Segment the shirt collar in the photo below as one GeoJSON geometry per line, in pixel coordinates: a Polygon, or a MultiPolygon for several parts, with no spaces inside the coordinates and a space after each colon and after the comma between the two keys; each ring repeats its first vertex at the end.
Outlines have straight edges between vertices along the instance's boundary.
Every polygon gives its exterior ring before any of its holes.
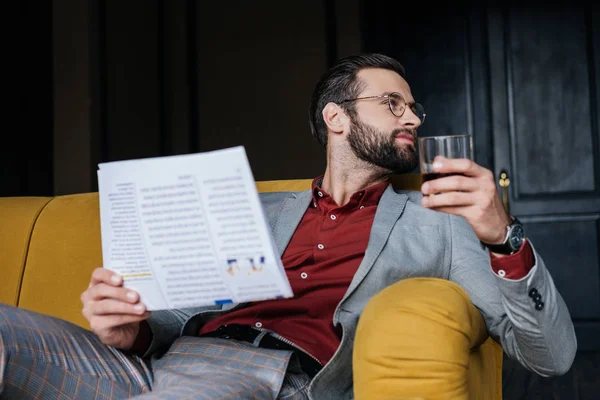
{"type": "MultiPolygon", "coordinates": [[[[369,206],[377,205],[380,199],[390,182],[389,179],[383,181],[366,187],[352,194],[349,202],[343,207],[348,209],[363,208],[369,206]]],[[[313,179],[312,186],[313,207],[316,207],[324,202],[334,204],[333,200],[329,194],[324,191],[321,187],[324,175],[322,175],[313,179]]]]}

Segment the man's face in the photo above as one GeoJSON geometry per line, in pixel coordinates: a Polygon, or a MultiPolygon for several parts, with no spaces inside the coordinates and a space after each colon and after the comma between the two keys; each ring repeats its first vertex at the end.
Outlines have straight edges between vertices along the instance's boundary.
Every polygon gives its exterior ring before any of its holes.
{"type": "Polygon", "coordinates": [[[377,166],[396,173],[406,173],[416,169],[418,162],[418,156],[415,143],[416,139],[416,132],[412,132],[408,130],[394,129],[390,131],[385,131],[365,123],[358,118],[352,118],[348,140],[351,147],[354,153],[358,158],[377,166]],[[412,146],[405,139],[403,143],[398,143],[397,136],[402,134],[410,135],[414,138],[412,146]]]}
{"type": "MultiPolygon", "coordinates": [[[[392,114],[386,99],[364,99],[355,103],[357,115],[351,116],[348,137],[348,141],[353,151],[357,157],[374,165],[396,173],[403,173],[413,171],[418,166],[418,157],[416,147],[416,130],[421,124],[419,118],[407,107],[403,115],[399,117],[392,114]]],[[[392,92],[399,92],[408,104],[413,103],[413,98],[407,83],[401,76],[392,71],[380,69],[366,69],[359,72],[358,77],[367,85],[358,97],[378,96],[392,92]]]]}

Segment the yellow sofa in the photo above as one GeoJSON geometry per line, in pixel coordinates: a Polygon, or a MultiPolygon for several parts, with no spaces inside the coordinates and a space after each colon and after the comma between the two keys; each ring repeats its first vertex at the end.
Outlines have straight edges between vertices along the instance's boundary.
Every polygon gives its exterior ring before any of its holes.
{"type": "MultiPolygon", "coordinates": [[[[0,197],[0,302],[65,319],[87,329],[88,325],[81,313],[80,293],[87,287],[92,269],[102,265],[98,196],[96,192],[52,197],[0,197]]],[[[385,373],[383,366],[367,354],[364,362],[355,362],[355,391],[356,399],[445,398],[436,392],[443,393],[437,380],[426,381],[419,370],[414,370],[414,359],[432,352],[419,350],[428,327],[418,326],[414,330],[418,335],[407,334],[403,339],[404,347],[393,350],[408,352],[392,358],[402,373],[400,379],[378,380],[375,374],[385,373]]],[[[462,373],[460,365],[456,383],[464,395],[459,398],[480,399],[501,399],[502,348],[488,336],[480,314],[472,307],[464,323],[470,343],[475,343],[474,338],[484,332],[485,338],[471,348],[454,350],[463,353],[463,358],[467,363],[462,373]]],[[[303,190],[310,186],[311,179],[257,182],[258,191],[303,190]]],[[[410,175],[394,177],[394,186],[417,190],[420,186],[420,176],[410,175]]],[[[384,348],[371,350],[357,342],[357,353],[368,351],[388,351],[384,348]]],[[[413,292],[412,298],[418,298],[419,287],[412,285],[405,293],[413,292]]],[[[442,304],[453,307],[452,302],[440,298],[442,304]]],[[[364,330],[365,323],[359,325],[357,336],[364,330]]],[[[460,292],[458,286],[448,292],[460,292]]],[[[417,299],[411,306],[419,307],[417,299]]],[[[466,298],[466,293],[459,294],[466,298]]]]}

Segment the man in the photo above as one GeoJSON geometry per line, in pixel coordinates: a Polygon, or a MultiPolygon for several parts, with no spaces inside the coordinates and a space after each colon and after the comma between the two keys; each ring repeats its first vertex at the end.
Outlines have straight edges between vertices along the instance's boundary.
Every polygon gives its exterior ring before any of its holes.
{"type": "Polygon", "coordinates": [[[103,268],[94,271],[88,288],[82,293],[83,313],[89,321],[94,335],[60,321],[8,307],[0,308],[1,341],[0,390],[24,398],[42,396],[84,399],[134,397],[138,398],[259,399],[352,399],[352,345],[360,312],[373,296],[398,281],[411,276],[436,277],[451,280],[463,287],[484,319],[490,335],[500,342],[508,355],[543,376],[563,374],[570,368],[576,351],[576,341],[570,315],[541,258],[530,242],[514,234],[520,226],[505,211],[497,195],[492,173],[469,160],[438,159],[438,173],[462,173],[423,184],[421,193],[397,193],[389,184],[389,174],[412,171],[417,165],[416,132],[426,114],[414,100],[400,64],[391,58],[376,54],[362,54],[342,59],[325,74],[315,88],[309,110],[311,132],[326,149],[327,165],[323,175],[314,179],[311,191],[260,195],[294,292],[294,298],[235,305],[153,312],[146,311],[137,294],[122,287],[122,278],[103,268]]]}

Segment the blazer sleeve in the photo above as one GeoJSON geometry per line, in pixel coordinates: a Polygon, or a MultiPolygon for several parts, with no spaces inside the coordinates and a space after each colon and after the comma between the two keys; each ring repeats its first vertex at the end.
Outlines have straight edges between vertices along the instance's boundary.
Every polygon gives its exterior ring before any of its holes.
{"type": "Polygon", "coordinates": [[[577,342],[573,325],[569,311],[541,257],[537,252],[533,243],[529,240],[534,256],[534,265],[525,277],[518,279],[506,279],[493,273],[489,253],[481,244],[470,226],[464,218],[448,214],[451,245],[451,256],[450,279],[465,289],[474,305],[480,310],[487,326],[490,336],[502,346],[507,356],[518,361],[527,369],[545,377],[565,374],[571,368],[577,349],[577,342]]]}

